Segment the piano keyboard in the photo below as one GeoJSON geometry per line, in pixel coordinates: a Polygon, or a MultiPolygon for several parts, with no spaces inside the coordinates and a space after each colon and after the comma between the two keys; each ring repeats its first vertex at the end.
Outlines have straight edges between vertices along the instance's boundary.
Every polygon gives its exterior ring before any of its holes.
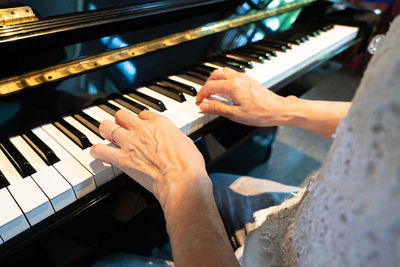
{"type": "Polygon", "coordinates": [[[215,115],[201,114],[195,102],[195,95],[213,69],[228,66],[244,72],[267,87],[274,85],[350,41],[357,36],[358,28],[336,25],[311,31],[308,35],[299,32],[278,34],[245,47],[228,52],[220,56],[211,58],[184,71],[170,76],[162,80],[134,90],[125,90],[121,95],[113,95],[106,99],[96,101],[94,105],[33,129],[27,130],[19,135],[9,138],[1,137],[0,145],[0,245],[33,226],[121,174],[120,170],[113,166],[93,159],[89,152],[92,144],[109,142],[99,135],[98,126],[103,120],[114,120],[114,114],[119,109],[127,109],[136,115],[144,108],[166,116],[183,132],[189,135],[217,117],[215,115]]]}

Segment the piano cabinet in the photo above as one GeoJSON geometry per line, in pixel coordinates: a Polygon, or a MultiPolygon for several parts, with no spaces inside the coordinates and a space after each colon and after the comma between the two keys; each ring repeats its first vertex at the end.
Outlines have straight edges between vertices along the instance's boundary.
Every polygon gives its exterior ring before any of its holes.
{"type": "MultiPolygon", "coordinates": [[[[137,115],[142,109],[148,109],[168,117],[173,123],[193,140],[205,157],[208,168],[212,168],[254,132],[256,128],[237,124],[213,115],[200,113],[194,97],[212,70],[228,67],[247,74],[268,88],[282,95],[301,95],[307,88],[296,90],[294,84],[301,77],[339,54],[353,55],[362,52],[379,16],[373,10],[327,1],[304,0],[242,1],[215,0],[137,1],[125,0],[111,1],[97,0],[69,2],[45,1],[15,2],[0,5],[0,47],[4,66],[0,73],[0,195],[4,201],[0,203],[0,262],[2,266],[33,263],[49,266],[87,265],[98,255],[121,248],[121,240],[132,239],[131,247],[122,250],[148,255],[168,240],[161,210],[154,197],[115,167],[93,159],[88,152],[93,143],[108,142],[99,135],[98,126],[103,120],[112,120],[117,109],[127,109],[137,115]],[[35,193],[35,199],[30,200],[24,189],[35,193]]],[[[276,129],[272,127],[269,131],[272,140],[276,129]]],[[[214,96],[221,101],[230,102],[222,96],[214,96]]],[[[267,150],[261,160],[269,158],[267,150]]]]}

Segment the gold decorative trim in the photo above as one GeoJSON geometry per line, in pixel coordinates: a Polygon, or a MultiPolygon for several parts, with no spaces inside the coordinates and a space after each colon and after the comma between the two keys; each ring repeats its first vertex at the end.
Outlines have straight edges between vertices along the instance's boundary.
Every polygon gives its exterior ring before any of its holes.
{"type": "Polygon", "coordinates": [[[10,25],[34,21],[38,20],[32,9],[28,6],[21,6],[23,7],[8,8],[4,9],[0,9],[0,27],[10,25]]]}
{"type": "Polygon", "coordinates": [[[40,70],[27,73],[22,75],[0,80],[0,96],[4,96],[21,90],[25,88],[32,87],[48,82],[54,81],[93,70],[102,67],[122,62],[147,53],[173,46],[223,31],[284,13],[301,8],[310,4],[317,0],[299,0],[299,1],[281,6],[274,9],[258,11],[254,13],[213,23],[182,32],[155,39],[151,41],[141,43],[91,56],[50,67],[40,70]]]}

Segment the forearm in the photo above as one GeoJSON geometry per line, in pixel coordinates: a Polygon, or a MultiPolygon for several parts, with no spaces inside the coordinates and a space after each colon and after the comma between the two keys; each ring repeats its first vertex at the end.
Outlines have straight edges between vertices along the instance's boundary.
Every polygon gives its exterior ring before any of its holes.
{"type": "Polygon", "coordinates": [[[165,203],[164,211],[167,224],[167,230],[170,237],[174,260],[176,266],[239,266],[229,241],[213,197],[211,182],[203,181],[198,184],[195,183],[190,186],[185,186],[183,191],[177,189],[165,203]]]}
{"type": "Polygon", "coordinates": [[[335,132],[340,120],[346,116],[351,106],[351,102],[329,101],[322,101],[301,99],[293,96],[286,97],[286,107],[282,117],[280,125],[299,127],[325,137],[332,138],[332,134],[335,132]]]}

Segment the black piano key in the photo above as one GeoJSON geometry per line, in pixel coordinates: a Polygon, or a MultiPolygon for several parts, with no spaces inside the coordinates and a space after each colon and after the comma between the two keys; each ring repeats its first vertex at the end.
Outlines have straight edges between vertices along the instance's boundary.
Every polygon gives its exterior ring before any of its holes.
{"type": "Polygon", "coordinates": [[[210,63],[211,63],[222,66],[223,67],[228,67],[233,69],[239,72],[245,72],[245,67],[242,65],[231,61],[227,61],[216,58],[212,58],[211,60],[210,58],[210,63]]]}
{"type": "Polygon", "coordinates": [[[196,96],[197,94],[197,93],[196,89],[192,86],[176,81],[169,78],[167,78],[158,82],[161,83],[170,87],[175,88],[175,89],[192,96],[196,96]]]}
{"type": "Polygon", "coordinates": [[[97,99],[92,103],[94,104],[102,109],[108,113],[114,116],[115,116],[115,114],[120,108],[114,105],[103,99],[97,99]]]}
{"type": "Polygon", "coordinates": [[[287,32],[288,35],[298,38],[303,42],[307,41],[308,39],[309,41],[310,35],[308,34],[304,34],[293,31],[291,31],[287,32]]]}
{"type": "Polygon", "coordinates": [[[8,181],[5,177],[3,173],[0,171],[0,189],[1,189],[10,185],[8,181]]]}
{"type": "Polygon", "coordinates": [[[19,151],[11,142],[8,138],[2,137],[0,139],[0,148],[10,161],[12,164],[23,178],[24,178],[33,174],[37,172],[36,171],[26,159],[19,151]]]}
{"type": "Polygon", "coordinates": [[[281,34],[277,34],[276,36],[275,34],[273,38],[278,40],[282,40],[296,45],[299,45],[303,42],[298,38],[294,37],[284,34],[286,35],[281,34]]]}
{"type": "Polygon", "coordinates": [[[93,132],[102,139],[104,140],[104,139],[101,135],[99,130],[100,122],[96,120],[82,111],[78,110],[75,110],[74,114],[72,116],[82,124],[93,132]]]}
{"type": "Polygon", "coordinates": [[[272,43],[285,46],[288,49],[292,49],[292,44],[288,42],[272,38],[274,37],[272,36],[273,37],[268,37],[268,38],[261,41],[259,42],[263,43],[270,44],[272,43]]]}
{"type": "Polygon", "coordinates": [[[326,32],[327,31],[328,31],[333,28],[333,25],[331,24],[327,24],[329,25],[325,25],[321,27],[321,30],[326,32]]]}
{"type": "Polygon", "coordinates": [[[125,91],[127,95],[128,95],[134,99],[144,104],[149,106],[154,109],[160,112],[167,110],[163,102],[157,99],[137,91],[133,89],[129,89],[125,91]]]}
{"type": "Polygon", "coordinates": [[[111,99],[122,106],[137,114],[145,110],[148,110],[148,108],[144,106],[137,102],[122,96],[116,94],[112,94],[110,97],[110,99],[111,99]]]}
{"type": "Polygon", "coordinates": [[[265,49],[253,48],[249,46],[248,47],[244,47],[238,48],[232,51],[236,51],[250,53],[262,56],[265,58],[270,59],[272,55],[273,56],[277,57],[277,51],[274,49],[265,49]]]}
{"type": "Polygon", "coordinates": [[[179,91],[170,87],[162,85],[151,84],[146,86],[148,88],[161,94],[166,96],[179,102],[183,102],[187,100],[186,99],[182,92],[179,91]]]}
{"type": "Polygon", "coordinates": [[[200,79],[187,73],[185,73],[181,72],[183,73],[178,73],[174,74],[174,75],[184,79],[200,85],[204,84],[205,82],[205,80],[204,79],[200,79]]]}
{"type": "Polygon", "coordinates": [[[282,45],[268,44],[256,43],[251,46],[251,47],[257,49],[257,48],[263,51],[268,52],[271,50],[274,50],[282,52],[286,52],[287,50],[288,49],[284,46],[282,45]]]}
{"type": "Polygon", "coordinates": [[[202,64],[198,64],[194,66],[197,67],[210,71],[212,73],[213,71],[219,69],[217,68],[202,64]]]}
{"type": "Polygon", "coordinates": [[[277,36],[279,36],[283,38],[290,39],[291,41],[295,40],[295,41],[299,40],[301,42],[299,43],[304,43],[306,40],[307,39],[303,36],[299,34],[296,34],[292,32],[280,32],[282,33],[278,33],[277,36]]]}
{"type": "Polygon", "coordinates": [[[205,83],[207,81],[208,77],[208,75],[203,75],[200,73],[199,72],[188,69],[184,69],[186,70],[182,71],[182,74],[188,75],[196,78],[202,81],[202,83],[205,83]]]}
{"type": "Polygon", "coordinates": [[[53,123],[55,127],[56,127],[68,137],[76,144],[82,149],[85,149],[92,146],[91,142],[89,140],[86,135],[85,135],[73,126],[63,119],[58,119],[53,123]]]}
{"type": "Polygon", "coordinates": [[[22,137],[31,147],[41,158],[48,166],[52,165],[56,163],[61,160],[56,156],[56,155],[54,151],[50,148],[37,136],[30,130],[25,130],[21,135],[22,137]]]}
{"type": "Polygon", "coordinates": [[[197,73],[206,77],[207,78],[209,77],[212,72],[213,71],[209,71],[209,70],[194,66],[193,66],[186,68],[186,69],[195,73],[197,73]]]}
{"type": "Polygon", "coordinates": [[[251,54],[246,53],[237,51],[231,51],[227,53],[227,56],[233,56],[240,59],[245,60],[257,62],[262,63],[264,63],[264,57],[259,55],[251,54]]]}
{"type": "Polygon", "coordinates": [[[314,31],[308,32],[301,30],[296,29],[294,30],[293,31],[300,34],[309,35],[315,37],[320,34],[320,32],[314,31]]]}
{"type": "Polygon", "coordinates": [[[250,69],[254,68],[254,67],[251,61],[246,60],[236,59],[229,57],[228,57],[225,55],[219,55],[214,57],[215,58],[232,62],[242,65],[247,68],[251,68],[250,69]]]}

